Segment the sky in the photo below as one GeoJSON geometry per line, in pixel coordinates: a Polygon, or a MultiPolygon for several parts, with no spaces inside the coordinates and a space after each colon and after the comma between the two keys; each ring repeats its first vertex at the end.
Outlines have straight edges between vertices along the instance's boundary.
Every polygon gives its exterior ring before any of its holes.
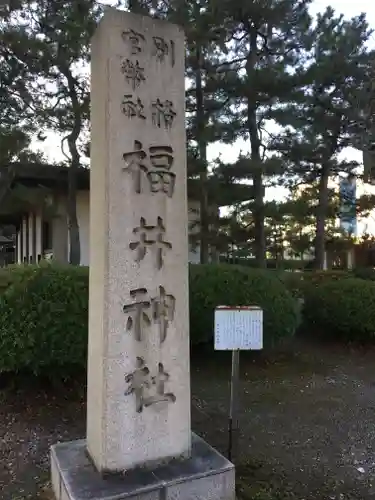
{"type": "MultiPolygon", "coordinates": [[[[375,3],[370,0],[333,0],[329,1],[323,0],[316,0],[312,3],[311,14],[315,15],[316,13],[324,11],[329,4],[338,13],[343,13],[346,18],[350,18],[365,12],[368,21],[371,27],[375,29],[375,3]]],[[[241,140],[232,145],[215,144],[209,148],[208,155],[209,160],[215,159],[220,155],[224,162],[229,162],[236,158],[241,150],[245,154],[249,151],[249,145],[245,142],[241,140]]],[[[38,145],[44,152],[48,159],[52,160],[61,161],[62,158],[59,138],[52,134],[46,140],[42,145],[38,145]]],[[[280,188],[271,188],[266,190],[266,199],[270,200],[275,199],[282,199],[288,192],[280,188]]],[[[362,161],[362,152],[349,147],[341,156],[349,160],[362,161]]],[[[375,234],[375,214],[367,220],[359,224],[359,231],[361,232],[366,224],[373,234],[375,234]]],[[[375,188],[371,186],[358,186],[358,195],[365,193],[375,193],[375,188]]],[[[100,3],[106,4],[110,4],[112,0],[104,0],[100,3]]],[[[375,47],[375,33],[373,36],[373,44],[375,47]]]]}

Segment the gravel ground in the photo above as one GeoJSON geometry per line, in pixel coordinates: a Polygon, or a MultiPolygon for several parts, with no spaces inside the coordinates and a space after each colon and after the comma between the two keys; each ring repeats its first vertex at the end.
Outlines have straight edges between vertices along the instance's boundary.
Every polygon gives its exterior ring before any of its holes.
{"type": "MultiPolygon", "coordinates": [[[[269,500],[274,499],[322,500],[375,499],[375,349],[352,349],[331,345],[300,343],[266,358],[262,356],[253,357],[245,353],[241,356],[241,404],[239,446],[236,453],[238,496],[246,499],[269,500]]],[[[48,450],[51,443],[83,437],[85,432],[85,397],[82,383],[71,387],[45,388],[20,382],[0,391],[0,490],[2,500],[51,498],[48,489],[48,450]]],[[[192,372],[192,413],[194,430],[223,452],[227,452],[227,424],[230,366],[230,358],[225,354],[217,353],[193,355],[192,372]]]]}

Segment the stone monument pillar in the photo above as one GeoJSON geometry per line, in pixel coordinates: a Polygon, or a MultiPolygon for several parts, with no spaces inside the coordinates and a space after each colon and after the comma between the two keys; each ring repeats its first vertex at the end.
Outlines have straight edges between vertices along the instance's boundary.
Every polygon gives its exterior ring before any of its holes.
{"type": "Polygon", "coordinates": [[[189,455],[191,446],[189,369],[187,204],[184,105],[184,34],[177,26],[156,22],[151,19],[111,10],[104,18],[93,40],[92,51],[92,149],[90,199],[90,290],[87,440],[89,452],[99,470],[115,471],[132,468],[141,464],[189,455]]]}
{"type": "Polygon", "coordinates": [[[56,499],[120,499],[134,496],[138,499],[179,495],[183,498],[232,500],[234,496],[234,466],[201,439],[191,434],[190,409],[187,210],[184,65],[184,32],[176,25],[108,8],[92,41],[90,235],[90,275],[87,440],[55,445],[51,454],[52,481],[56,499]]]}

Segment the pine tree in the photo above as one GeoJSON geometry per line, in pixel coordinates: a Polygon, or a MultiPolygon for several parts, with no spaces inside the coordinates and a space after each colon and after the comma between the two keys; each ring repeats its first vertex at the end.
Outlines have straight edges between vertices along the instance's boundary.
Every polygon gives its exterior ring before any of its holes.
{"type": "Polygon", "coordinates": [[[233,166],[238,178],[251,178],[254,189],[253,213],[255,236],[255,254],[258,265],[263,268],[266,264],[266,245],[264,191],[265,176],[275,174],[278,170],[278,162],[273,158],[269,161],[266,154],[266,141],[262,136],[262,132],[273,108],[288,100],[296,82],[291,69],[297,62],[300,55],[302,35],[309,30],[310,22],[308,11],[309,0],[273,0],[263,3],[255,2],[245,3],[239,0],[224,2],[223,18],[227,29],[227,39],[228,55],[225,61],[218,65],[217,74],[221,81],[222,91],[227,96],[226,113],[217,119],[223,126],[223,139],[229,142],[241,137],[249,141],[250,155],[243,157],[233,166]]]}
{"type": "Polygon", "coordinates": [[[284,162],[284,174],[286,182],[307,184],[315,182],[319,185],[315,227],[315,263],[318,268],[323,268],[326,237],[326,221],[329,205],[329,180],[341,173],[351,171],[358,165],[354,162],[338,161],[338,154],[351,144],[353,127],[356,118],[353,114],[353,96],[356,88],[362,85],[366,77],[366,70],[369,54],[365,44],[371,35],[364,15],[348,20],[336,15],[330,7],[324,13],[317,16],[316,25],[313,31],[306,36],[306,56],[295,72],[304,84],[302,92],[296,92],[292,103],[273,115],[285,129],[284,135],[275,140],[272,147],[282,155],[284,162]]]}
{"type": "Polygon", "coordinates": [[[68,178],[68,197],[67,206],[70,247],[69,261],[73,264],[80,264],[80,241],[76,210],[77,170],[81,165],[83,134],[88,130],[89,108],[89,84],[87,76],[78,69],[88,64],[90,51],[90,40],[96,26],[101,11],[94,0],[61,0],[53,2],[46,0],[38,0],[31,2],[25,0],[16,7],[7,18],[4,33],[8,41],[9,56],[12,61],[18,61],[23,68],[28,77],[37,81],[36,89],[38,100],[33,96],[35,119],[46,128],[63,136],[62,149],[69,167],[68,178]]]}
{"type": "Polygon", "coordinates": [[[38,107],[38,93],[36,87],[37,75],[30,73],[28,65],[12,51],[13,39],[18,38],[19,30],[15,27],[9,28],[9,20],[11,13],[10,8],[0,10],[0,166],[6,166],[15,161],[34,161],[41,158],[40,154],[33,153],[30,149],[31,135],[37,133],[38,127],[38,121],[35,117],[38,107]]]}

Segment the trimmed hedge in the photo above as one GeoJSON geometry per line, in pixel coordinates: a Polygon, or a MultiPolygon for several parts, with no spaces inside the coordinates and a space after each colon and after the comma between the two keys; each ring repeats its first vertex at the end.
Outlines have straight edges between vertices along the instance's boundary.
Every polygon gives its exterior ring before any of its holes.
{"type": "Polygon", "coordinates": [[[328,282],[320,284],[318,287],[311,287],[305,297],[304,316],[306,321],[322,330],[324,337],[333,337],[348,341],[367,341],[375,338],[375,282],[356,278],[350,278],[342,280],[328,282]]]}
{"type": "Polygon", "coordinates": [[[41,266],[21,266],[10,268],[2,274],[6,283],[6,273],[11,274],[7,286],[0,299],[0,372],[30,371],[36,374],[41,373],[55,377],[68,375],[71,371],[84,366],[86,362],[88,320],[88,269],[81,267],[49,265],[41,266]]]}
{"type": "Polygon", "coordinates": [[[262,307],[264,314],[264,344],[269,345],[275,344],[279,340],[294,334],[300,319],[298,302],[285,287],[275,272],[227,264],[208,264],[204,265],[191,265],[190,270],[190,336],[193,344],[212,342],[214,323],[214,309],[219,305],[256,305],[262,307]]]}
{"type": "Polygon", "coordinates": [[[330,270],[320,271],[316,270],[314,271],[292,272],[285,272],[278,274],[281,280],[292,294],[297,297],[304,298],[311,287],[317,287],[326,282],[339,281],[344,279],[353,278],[354,274],[350,271],[334,270],[330,270]]]}
{"type": "Polygon", "coordinates": [[[365,280],[375,281],[375,269],[370,267],[366,267],[362,268],[358,268],[354,269],[354,276],[365,280]]]}
{"type": "MultiPolygon", "coordinates": [[[[34,265],[8,267],[0,272],[0,367],[0,372],[30,372],[54,378],[65,378],[86,367],[88,321],[88,269],[83,267],[65,266],[53,264],[45,264],[40,266],[34,265]]],[[[266,345],[273,344],[280,339],[293,335],[299,323],[299,310],[297,300],[293,298],[274,272],[224,264],[190,265],[190,321],[191,343],[197,344],[213,341],[214,310],[217,305],[260,305],[264,311],[264,339],[266,345]]]]}

